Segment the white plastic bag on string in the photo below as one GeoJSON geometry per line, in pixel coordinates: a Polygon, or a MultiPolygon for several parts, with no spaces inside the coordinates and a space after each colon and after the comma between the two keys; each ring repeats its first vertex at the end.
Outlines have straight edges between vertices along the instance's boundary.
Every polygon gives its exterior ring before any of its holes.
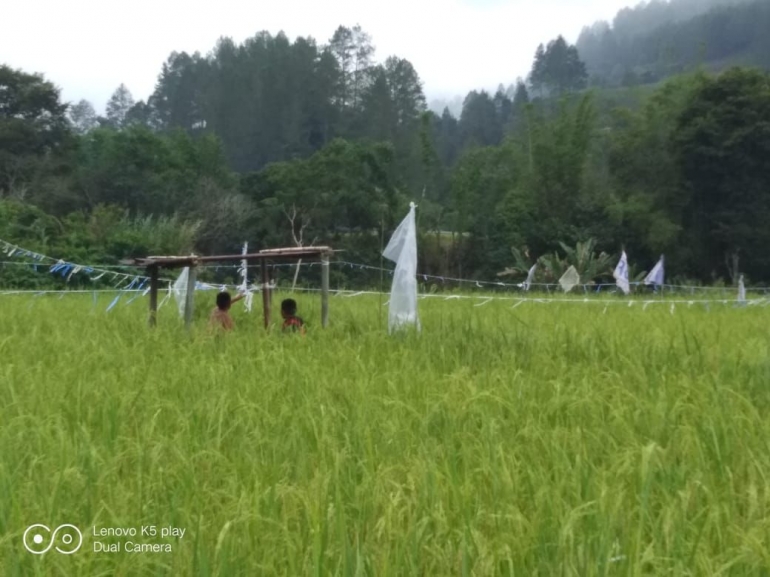
{"type": "Polygon", "coordinates": [[[417,308],[417,253],[415,211],[416,207],[415,203],[410,203],[410,210],[408,214],[395,231],[383,253],[384,257],[396,263],[396,268],[394,273],[389,306],[389,333],[413,325],[419,332],[421,328],[417,308]]]}
{"type": "Polygon", "coordinates": [[[245,293],[244,301],[245,309],[249,314],[252,311],[253,299],[254,294],[251,290],[245,293]]]}
{"type": "Polygon", "coordinates": [[[537,262],[529,269],[527,277],[525,282],[521,285],[524,291],[529,291],[533,282],[534,282],[535,274],[537,267],[537,262]]]}
{"type": "Polygon", "coordinates": [[[176,281],[173,286],[172,291],[178,307],[180,317],[184,317],[189,271],[189,267],[185,267],[176,281]]]}
{"type": "Polygon", "coordinates": [[[568,270],[564,274],[559,281],[559,285],[560,284],[565,293],[569,293],[580,281],[579,275],[577,271],[574,266],[570,266],[568,270]]]}

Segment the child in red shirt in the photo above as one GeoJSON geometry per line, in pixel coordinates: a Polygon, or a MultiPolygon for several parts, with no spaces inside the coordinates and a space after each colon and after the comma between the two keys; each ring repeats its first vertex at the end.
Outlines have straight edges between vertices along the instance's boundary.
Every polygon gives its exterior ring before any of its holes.
{"type": "Polygon", "coordinates": [[[281,314],[284,320],[282,327],[283,332],[298,332],[304,335],[306,331],[303,320],[296,315],[297,309],[297,303],[292,299],[284,299],[281,304],[281,314]]]}

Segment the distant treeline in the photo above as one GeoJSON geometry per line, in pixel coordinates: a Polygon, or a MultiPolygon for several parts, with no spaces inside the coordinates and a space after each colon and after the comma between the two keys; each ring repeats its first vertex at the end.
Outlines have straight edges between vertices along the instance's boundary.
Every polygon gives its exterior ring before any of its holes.
{"type": "MultiPolygon", "coordinates": [[[[327,44],[261,33],[239,45],[223,38],[209,55],[173,53],[164,66],[152,97],[136,103],[124,85],[110,98],[104,118],[96,115],[90,103],[63,104],[56,88],[42,77],[0,66],[0,238],[79,262],[113,263],[128,255],[233,252],[246,240],[258,247],[321,242],[346,250],[346,260],[377,264],[382,243],[414,199],[419,205],[420,269],[431,275],[489,278],[512,266],[523,267],[540,257],[596,238],[592,248],[616,256],[625,245],[635,274],[665,253],[669,271],[704,282],[733,281],[740,271],[751,281],[770,281],[770,256],[766,253],[770,200],[770,79],[761,70],[734,68],[714,77],[702,71],[679,75],[653,89],[633,92],[634,107],[609,107],[608,89],[590,89],[591,64],[561,37],[537,48],[530,76],[496,92],[473,91],[466,97],[460,117],[427,111],[418,73],[407,60],[394,56],[377,63],[370,37],[358,27],[340,27],[327,44]]],[[[746,3],[679,22],[754,9],[756,3],[746,3]]],[[[10,270],[0,272],[7,283],[10,270]]]]}

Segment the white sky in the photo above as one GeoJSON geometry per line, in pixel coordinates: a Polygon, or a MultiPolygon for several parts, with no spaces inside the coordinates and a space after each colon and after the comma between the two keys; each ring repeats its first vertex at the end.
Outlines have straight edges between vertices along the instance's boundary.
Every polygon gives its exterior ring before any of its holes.
{"type": "Polygon", "coordinates": [[[220,36],[230,36],[238,43],[264,29],[274,34],[282,30],[293,40],[296,36],[312,36],[321,44],[328,40],[338,25],[359,25],[372,36],[378,62],[393,54],[411,60],[422,80],[428,100],[463,95],[473,89],[494,89],[499,83],[508,84],[528,72],[537,45],[561,34],[574,43],[582,27],[600,19],[611,20],[618,10],[639,0],[377,0],[120,0],[0,0],[3,24],[0,36],[0,62],[30,72],[40,72],[61,88],[65,101],[90,100],[99,111],[121,81],[127,85],[137,100],[149,97],[162,64],[173,50],[208,53],[220,36]]]}

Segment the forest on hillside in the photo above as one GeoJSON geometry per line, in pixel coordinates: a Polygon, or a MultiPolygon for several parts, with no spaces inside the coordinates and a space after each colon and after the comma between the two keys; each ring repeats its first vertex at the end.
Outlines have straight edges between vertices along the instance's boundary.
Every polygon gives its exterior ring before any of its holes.
{"type": "MultiPolygon", "coordinates": [[[[135,102],[127,86],[119,86],[100,117],[89,102],[63,103],[57,88],[42,76],[0,65],[0,239],[82,262],[116,263],[128,255],[235,252],[246,239],[255,247],[322,242],[347,251],[347,260],[378,265],[382,240],[403,216],[410,199],[419,203],[420,269],[423,273],[488,279],[507,269],[519,274],[540,257],[558,261],[566,248],[589,242],[596,254],[617,255],[625,246],[635,275],[649,267],[664,253],[672,276],[704,282],[735,282],[739,272],[755,283],[770,281],[767,220],[770,216],[770,75],[755,68],[731,68],[715,76],[703,70],[677,75],[642,96],[634,107],[608,107],[600,92],[589,89],[591,68],[579,48],[560,37],[536,48],[528,78],[496,92],[471,91],[464,100],[460,117],[428,111],[419,74],[407,59],[394,55],[378,61],[371,37],[358,26],[340,27],[326,43],[261,32],[240,44],[222,38],[208,54],[172,53],[161,68],[153,95],[135,102]]],[[[2,268],[0,283],[22,285],[43,282],[17,269],[2,268]]],[[[606,279],[606,266],[583,281],[606,279]]],[[[539,272],[551,281],[557,266],[539,272]]],[[[748,1],[730,9],[754,6],[748,1]]]]}
{"type": "Polygon", "coordinates": [[[595,86],[630,86],[657,82],[664,78],[703,66],[715,70],[738,64],[770,68],[770,2],[766,0],[654,0],[620,11],[611,23],[601,21],[584,28],[577,42],[577,47],[586,64],[591,84],[595,86]]]}

